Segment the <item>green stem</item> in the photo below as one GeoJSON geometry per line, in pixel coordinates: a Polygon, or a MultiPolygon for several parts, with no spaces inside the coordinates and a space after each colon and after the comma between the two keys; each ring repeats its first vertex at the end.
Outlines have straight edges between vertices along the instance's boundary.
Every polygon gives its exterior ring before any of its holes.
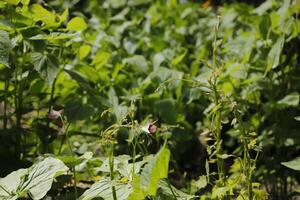
{"type": "MultiPolygon", "coordinates": [[[[110,178],[112,182],[114,178],[113,172],[114,168],[114,152],[113,154],[114,149],[114,145],[112,143],[109,156],[110,175],[110,178]]],[[[115,200],[117,200],[117,198],[115,186],[112,186],[112,190],[113,198],[115,200]]]]}
{"type": "Polygon", "coordinates": [[[15,92],[14,97],[15,110],[16,118],[16,130],[17,128],[16,137],[16,148],[15,146],[16,154],[16,158],[19,159],[20,159],[21,151],[21,115],[21,110],[20,106],[21,106],[20,102],[20,98],[23,98],[19,96],[19,89],[18,72],[18,68],[16,64],[15,66],[14,83],[14,88],[15,92]]]}
{"type": "MultiPolygon", "coordinates": [[[[217,39],[219,27],[220,19],[219,15],[217,21],[214,31],[213,52],[212,58],[213,78],[211,82],[211,86],[213,93],[213,100],[216,106],[218,106],[220,102],[219,101],[219,96],[217,88],[217,81],[218,77],[217,73],[217,67],[218,69],[216,58],[217,60],[217,39]]],[[[215,128],[216,148],[216,154],[217,156],[222,153],[222,149],[221,130],[222,127],[221,122],[221,111],[222,110],[218,109],[214,118],[215,128]]],[[[222,187],[225,183],[224,162],[221,158],[217,157],[217,165],[219,181],[221,184],[222,187]]]]}
{"type": "Polygon", "coordinates": [[[71,169],[73,169],[74,183],[74,189],[75,195],[75,199],[77,199],[77,184],[76,171],[75,166],[71,169]]]}
{"type": "MultiPolygon", "coordinates": [[[[5,131],[7,128],[7,107],[8,101],[7,103],[7,98],[8,97],[4,98],[4,108],[3,123],[3,127],[5,131]]],[[[9,80],[6,80],[5,83],[5,95],[9,94],[8,93],[9,84],[9,80]]]]}
{"type": "Polygon", "coordinates": [[[251,159],[248,146],[248,142],[247,138],[248,136],[245,129],[244,124],[242,120],[240,115],[235,110],[234,114],[239,124],[239,128],[241,133],[242,133],[243,139],[244,156],[243,161],[243,172],[247,178],[247,187],[249,198],[249,200],[253,200],[252,181],[252,168],[251,159]]]}

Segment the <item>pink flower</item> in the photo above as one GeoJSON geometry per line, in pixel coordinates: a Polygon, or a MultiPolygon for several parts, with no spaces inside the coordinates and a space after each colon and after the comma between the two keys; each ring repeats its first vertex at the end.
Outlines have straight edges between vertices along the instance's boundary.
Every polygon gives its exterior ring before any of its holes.
{"type": "Polygon", "coordinates": [[[142,127],[142,130],[147,133],[155,133],[157,130],[157,126],[153,123],[148,123],[146,126],[142,127]]]}
{"type": "Polygon", "coordinates": [[[56,119],[60,117],[62,117],[60,116],[64,113],[64,109],[60,109],[62,110],[59,110],[55,111],[57,110],[52,110],[52,111],[48,113],[48,118],[51,119],[56,119]]]}

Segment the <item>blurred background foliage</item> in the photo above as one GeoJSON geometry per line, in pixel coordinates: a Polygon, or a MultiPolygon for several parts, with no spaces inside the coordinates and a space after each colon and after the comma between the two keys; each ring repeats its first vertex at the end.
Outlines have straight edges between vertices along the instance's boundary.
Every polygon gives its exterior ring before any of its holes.
{"type": "MultiPolygon", "coordinates": [[[[157,126],[174,125],[169,131],[170,137],[168,142],[171,153],[169,176],[171,183],[189,193],[202,194],[210,190],[210,185],[200,190],[195,189],[195,180],[205,173],[206,148],[210,145],[205,139],[204,133],[208,131],[210,124],[208,114],[216,105],[212,104],[205,88],[197,87],[193,83],[207,84],[208,80],[211,75],[213,34],[218,15],[221,18],[218,37],[217,61],[220,68],[217,86],[222,95],[239,107],[244,125],[256,136],[251,145],[255,145],[260,151],[253,177],[254,181],[261,183],[260,187],[269,193],[271,199],[290,199],[295,196],[297,187],[299,192],[299,171],[292,170],[280,164],[299,156],[300,144],[299,94],[300,60],[299,20],[300,0],[234,1],[137,0],[53,0],[49,1],[7,0],[0,2],[0,136],[2,143],[0,147],[0,172],[2,177],[13,170],[30,166],[36,157],[42,154],[67,155],[75,154],[79,157],[90,151],[97,157],[105,155],[105,148],[98,144],[104,143],[101,133],[112,124],[121,122],[128,112],[133,112],[133,119],[142,124],[152,121],[157,121],[157,126]],[[50,119],[46,116],[50,111],[64,109],[64,115],[68,121],[68,136],[72,149],[65,143],[66,131],[61,119],[50,119]]],[[[241,136],[236,128],[235,117],[230,104],[223,108],[222,131],[224,150],[238,156],[242,155],[242,148],[239,143],[241,136]]],[[[130,130],[122,127],[118,132],[115,148],[116,155],[130,154],[130,130]]],[[[157,152],[162,141],[145,138],[148,154],[157,152]]],[[[85,172],[78,172],[78,181],[91,181],[93,176],[85,172]]],[[[234,159],[229,158],[226,162],[226,166],[234,175],[236,164],[234,159]]]]}

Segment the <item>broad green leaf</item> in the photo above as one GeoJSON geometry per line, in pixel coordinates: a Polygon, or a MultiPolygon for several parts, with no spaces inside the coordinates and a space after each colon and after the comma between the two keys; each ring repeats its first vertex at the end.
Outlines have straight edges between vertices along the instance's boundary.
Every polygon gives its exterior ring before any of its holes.
{"type": "Polygon", "coordinates": [[[280,59],[281,51],[282,51],[285,39],[285,38],[286,37],[282,36],[280,37],[279,37],[274,45],[271,49],[268,55],[267,60],[267,64],[266,68],[265,73],[269,72],[270,70],[276,68],[278,66],[280,59]]]}
{"type": "Polygon", "coordinates": [[[35,22],[40,21],[44,22],[47,27],[50,26],[56,25],[56,17],[55,13],[53,13],[49,11],[39,4],[34,4],[30,6],[30,11],[31,11],[33,15],[32,17],[35,22]]]}
{"type": "Polygon", "coordinates": [[[35,70],[38,71],[43,78],[46,79],[49,84],[52,84],[57,75],[59,67],[59,63],[57,57],[52,54],[44,54],[36,52],[37,53],[32,53],[32,55],[31,56],[34,67],[35,70]]]}
{"type": "Polygon", "coordinates": [[[94,114],[94,109],[92,105],[87,102],[84,102],[83,100],[76,98],[78,99],[72,99],[66,103],[65,109],[65,113],[68,119],[68,121],[73,122],[77,120],[82,120],[87,119],[92,115],[94,114]]]}
{"type": "Polygon", "coordinates": [[[293,160],[286,162],[282,162],[281,164],[291,169],[295,170],[300,171],[300,157],[298,157],[293,160]]]}
{"type": "Polygon", "coordinates": [[[106,200],[114,200],[113,197],[112,188],[114,185],[116,192],[116,196],[118,200],[127,200],[129,195],[132,191],[132,185],[128,183],[124,183],[116,181],[111,181],[110,179],[104,178],[103,179],[93,184],[90,189],[86,190],[79,198],[79,200],[91,200],[97,197],[100,197],[106,200]]]}
{"type": "Polygon", "coordinates": [[[85,21],[80,17],[75,17],[73,18],[69,21],[67,25],[67,29],[73,31],[82,31],[86,29],[87,27],[87,25],[85,21]]]}
{"type": "Polygon", "coordinates": [[[82,45],[79,49],[79,59],[82,60],[90,53],[91,47],[90,45],[82,45]]]}
{"type": "Polygon", "coordinates": [[[9,54],[12,48],[12,44],[9,37],[8,33],[6,31],[0,30],[0,64],[2,64],[8,67],[9,67],[9,54]]]}
{"type": "Polygon", "coordinates": [[[222,187],[219,187],[215,186],[212,191],[212,198],[215,199],[219,199],[226,196],[227,192],[231,189],[230,188],[229,186],[222,187]]]}
{"type": "Polygon", "coordinates": [[[105,51],[99,50],[96,54],[92,62],[93,63],[91,64],[96,66],[96,69],[101,69],[108,61],[111,55],[110,53],[105,51]]]}
{"type": "Polygon", "coordinates": [[[7,0],[8,4],[18,5],[17,4],[21,1],[19,0],[7,0]]]}
{"type": "Polygon", "coordinates": [[[183,192],[179,190],[167,182],[169,180],[164,180],[164,179],[159,181],[159,185],[158,186],[162,193],[166,194],[170,199],[174,198],[174,194],[176,198],[182,200],[188,200],[193,199],[196,197],[191,195],[190,195],[183,192]]]}
{"type": "Polygon", "coordinates": [[[170,152],[166,147],[162,147],[162,149],[156,154],[154,158],[147,163],[142,172],[140,179],[141,188],[149,195],[155,195],[157,191],[159,181],[164,178],[167,178],[168,174],[168,169],[170,156],[170,152]]]}
{"type": "Polygon", "coordinates": [[[272,8],[274,4],[274,1],[272,0],[267,0],[264,2],[258,7],[254,10],[253,9],[253,13],[255,13],[259,15],[261,15],[265,14],[268,10],[272,8]]]}
{"type": "Polygon", "coordinates": [[[280,15],[280,24],[281,28],[284,28],[285,22],[286,19],[290,17],[289,14],[289,10],[291,2],[290,0],[284,0],[283,3],[283,4],[280,9],[279,9],[277,13],[280,15]]]}
{"type": "Polygon", "coordinates": [[[144,56],[140,55],[136,55],[134,56],[133,56],[129,58],[124,59],[123,62],[123,63],[128,64],[133,67],[134,71],[141,72],[145,72],[143,73],[147,72],[148,66],[147,61],[144,56]]]}
{"type": "MultiPolygon", "coordinates": [[[[88,151],[89,152],[85,152],[82,156],[79,157],[75,156],[57,156],[56,158],[60,160],[66,165],[70,168],[74,167],[80,164],[82,164],[87,161],[91,159],[93,155],[93,153],[88,151]]],[[[76,170],[77,172],[77,169],[76,170]]]]}
{"type": "Polygon", "coordinates": [[[111,7],[114,8],[119,8],[125,5],[126,4],[126,0],[112,0],[108,1],[111,7]]]}
{"type": "Polygon", "coordinates": [[[158,53],[154,55],[153,60],[153,69],[155,70],[159,69],[157,68],[160,67],[161,64],[165,59],[164,55],[162,53],[158,53]]]}
{"type": "Polygon", "coordinates": [[[146,195],[143,189],[141,188],[140,183],[140,177],[136,175],[134,175],[133,180],[133,190],[129,197],[128,196],[128,200],[144,200],[146,196],[146,195]]]}
{"type": "Polygon", "coordinates": [[[207,186],[207,180],[206,176],[200,176],[198,180],[193,183],[196,187],[198,190],[207,186]]]}
{"type": "Polygon", "coordinates": [[[155,114],[156,113],[163,118],[166,122],[171,123],[176,123],[177,118],[179,113],[179,109],[177,105],[176,106],[176,101],[173,99],[169,98],[167,99],[157,100],[154,105],[155,105],[154,110],[155,114]]]}
{"type": "MultiPolygon", "coordinates": [[[[167,178],[168,174],[168,169],[170,156],[170,152],[164,145],[159,152],[147,163],[143,170],[140,177],[135,175],[133,178],[133,191],[129,197],[129,200],[141,200],[145,198],[146,196],[151,195],[156,195],[157,189],[158,189],[160,180],[164,178],[167,178]]],[[[163,183],[161,187],[165,186],[163,185],[163,183]]]]}
{"type": "Polygon", "coordinates": [[[9,200],[15,199],[26,196],[27,194],[34,200],[42,199],[47,193],[50,189],[52,185],[54,178],[66,172],[68,169],[60,160],[50,157],[48,157],[37,163],[27,169],[20,169],[13,172],[4,178],[0,179],[0,195],[1,199],[11,199],[9,200]]]}
{"type": "Polygon", "coordinates": [[[0,179],[0,199],[7,200],[17,199],[17,189],[19,185],[21,182],[23,176],[28,173],[28,169],[20,169],[16,171],[14,171],[5,177],[0,179]]]}
{"type": "Polygon", "coordinates": [[[65,173],[68,169],[64,164],[63,162],[59,160],[54,158],[49,157],[47,158],[46,158],[42,161],[35,164],[31,167],[28,169],[28,173],[25,177],[22,183],[19,187],[18,190],[19,193],[28,193],[32,199],[36,200],[44,197],[50,189],[54,180],[54,178],[65,173]]]}
{"type": "Polygon", "coordinates": [[[24,5],[29,5],[30,1],[31,0],[21,0],[21,3],[24,5]]]}
{"type": "Polygon", "coordinates": [[[81,73],[81,74],[85,76],[86,79],[91,81],[95,83],[98,81],[99,81],[100,77],[98,72],[97,71],[94,67],[91,67],[87,65],[84,65],[76,67],[76,70],[81,73]]]}
{"type": "Polygon", "coordinates": [[[277,103],[279,106],[288,107],[293,107],[298,106],[299,102],[299,94],[296,92],[292,92],[294,93],[291,93],[286,96],[282,99],[277,102],[277,103]]]}

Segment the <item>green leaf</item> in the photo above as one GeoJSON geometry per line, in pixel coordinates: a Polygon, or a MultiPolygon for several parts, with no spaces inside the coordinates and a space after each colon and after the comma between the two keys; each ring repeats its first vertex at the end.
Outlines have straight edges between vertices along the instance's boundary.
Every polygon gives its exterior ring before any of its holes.
{"type": "Polygon", "coordinates": [[[159,181],[164,178],[167,178],[168,174],[168,169],[170,156],[170,152],[167,148],[163,147],[155,156],[154,158],[147,163],[143,170],[140,179],[141,183],[140,181],[141,186],[145,192],[149,195],[155,195],[157,191],[159,181]]]}
{"type": "Polygon", "coordinates": [[[295,170],[300,171],[300,157],[298,157],[293,160],[286,162],[282,162],[281,164],[291,169],[295,170]]]}
{"type": "MultiPolygon", "coordinates": [[[[134,185],[133,191],[129,197],[128,199],[131,200],[140,200],[144,199],[147,195],[156,195],[157,190],[159,186],[159,181],[164,178],[167,178],[168,174],[168,169],[170,156],[170,152],[164,145],[159,152],[147,163],[142,172],[140,177],[139,177],[135,175],[133,178],[133,187],[134,185]]],[[[162,182],[161,187],[164,187],[164,184],[162,182]]]]}
{"type": "Polygon", "coordinates": [[[51,188],[54,178],[65,173],[68,169],[64,164],[63,162],[57,159],[51,157],[47,157],[49,158],[46,158],[42,161],[35,164],[31,167],[29,168],[29,172],[25,177],[23,181],[20,185],[18,189],[18,194],[27,193],[32,197],[30,198],[34,199],[34,200],[43,198],[51,188]]]}
{"type": "Polygon", "coordinates": [[[129,200],[141,200],[145,199],[146,195],[142,188],[141,189],[140,182],[140,177],[136,175],[134,175],[133,180],[133,191],[130,195],[128,199],[129,200]]]}
{"type": "Polygon", "coordinates": [[[19,0],[7,0],[8,5],[9,4],[16,5],[21,1],[19,0]]]}
{"type": "Polygon", "coordinates": [[[0,64],[2,64],[8,67],[9,67],[9,54],[12,48],[12,46],[8,33],[6,31],[0,30],[0,64]]]}
{"type": "Polygon", "coordinates": [[[46,40],[50,42],[57,42],[61,40],[66,40],[70,39],[74,37],[74,34],[64,33],[57,32],[53,32],[50,34],[39,34],[29,38],[31,40],[46,40]]]}
{"type": "Polygon", "coordinates": [[[82,45],[79,49],[79,59],[82,60],[90,53],[91,47],[90,45],[82,45]]]}
{"type": "Polygon", "coordinates": [[[263,39],[267,39],[271,30],[270,28],[271,26],[271,20],[269,15],[267,14],[263,16],[262,16],[259,26],[260,33],[263,39]]]}
{"type": "Polygon", "coordinates": [[[191,195],[190,195],[183,192],[179,190],[173,186],[167,183],[168,180],[160,180],[159,182],[159,186],[158,186],[162,191],[162,193],[166,194],[171,200],[174,195],[175,195],[178,200],[188,200],[193,199],[196,197],[191,195]]]}
{"type": "Polygon", "coordinates": [[[71,100],[67,102],[65,108],[65,113],[68,119],[68,121],[73,122],[77,120],[82,120],[87,119],[92,115],[94,114],[94,107],[87,102],[82,101],[84,100],[78,99],[69,99],[71,100]]]}
{"type": "Polygon", "coordinates": [[[85,21],[80,17],[75,17],[73,18],[69,21],[67,25],[67,29],[73,31],[82,31],[86,29],[87,27],[87,25],[85,21]]]}
{"type": "Polygon", "coordinates": [[[136,55],[134,56],[133,56],[129,58],[124,59],[123,62],[124,64],[128,64],[133,67],[134,71],[141,72],[142,72],[146,73],[148,68],[147,60],[146,60],[144,56],[140,55],[136,55]]]}
{"type": "Polygon", "coordinates": [[[42,199],[50,189],[52,185],[54,178],[66,172],[68,169],[60,160],[50,157],[48,157],[37,163],[27,169],[20,169],[13,172],[4,178],[0,179],[0,195],[1,199],[11,199],[9,200],[15,199],[26,196],[28,194],[34,200],[42,199]]]}
{"type": "Polygon", "coordinates": [[[59,65],[58,59],[52,54],[44,54],[37,52],[36,53],[32,53],[32,55],[31,56],[34,67],[35,70],[39,72],[42,77],[50,84],[52,84],[58,73],[59,65]]]}
{"type": "Polygon", "coordinates": [[[50,27],[56,25],[56,15],[53,13],[49,11],[43,7],[39,4],[34,4],[30,6],[30,10],[33,15],[32,18],[35,22],[40,21],[44,22],[47,27],[50,27]]]}
{"type": "Polygon", "coordinates": [[[16,171],[14,171],[5,177],[0,179],[0,199],[11,199],[17,199],[17,190],[18,186],[21,182],[23,176],[28,173],[28,169],[20,169],[16,171]]]}
{"type": "Polygon", "coordinates": [[[175,57],[172,61],[172,65],[176,65],[180,63],[184,58],[187,52],[187,51],[186,49],[183,53],[175,57]]]}
{"type": "Polygon", "coordinates": [[[267,66],[265,72],[266,73],[270,71],[272,69],[276,68],[278,66],[280,59],[281,51],[282,51],[285,39],[285,38],[286,37],[282,36],[278,38],[276,42],[271,49],[268,55],[267,60],[267,66]]]}
{"type": "Polygon", "coordinates": [[[93,199],[97,197],[100,197],[106,200],[114,200],[112,192],[112,188],[114,185],[116,192],[116,196],[118,200],[127,200],[129,195],[132,191],[132,187],[131,184],[114,181],[109,180],[111,179],[104,178],[103,179],[99,181],[92,185],[90,189],[86,190],[79,198],[79,200],[89,200],[93,199]]]}
{"type": "Polygon", "coordinates": [[[97,70],[98,69],[99,69],[103,67],[108,61],[111,55],[110,54],[110,53],[105,51],[99,50],[96,54],[92,62],[92,65],[95,65],[97,70]]]}
{"type": "Polygon", "coordinates": [[[153,69],[155,70],[159,69],[157,68],[160,67],[161,64],[165,59],[164,55],[162,53],[158,53],[154,55],[153,60],[153,69]]]}
{"type": "Polygon", "coordinates": [[[200,176],[198,180],[193,183],[193,185],[195,185],[198,190],[207,186],[207,180],[206,176],[200,176]]]}
{"type": "Polygon", "coordinates": [[[282,99],[277,102],[277,106],[278,105],[282,107],[293,107],[298,106],[299,102],[299,94],[296,92],[292,92],[294,93],[291,93],[286,96],[282,99]]]}

